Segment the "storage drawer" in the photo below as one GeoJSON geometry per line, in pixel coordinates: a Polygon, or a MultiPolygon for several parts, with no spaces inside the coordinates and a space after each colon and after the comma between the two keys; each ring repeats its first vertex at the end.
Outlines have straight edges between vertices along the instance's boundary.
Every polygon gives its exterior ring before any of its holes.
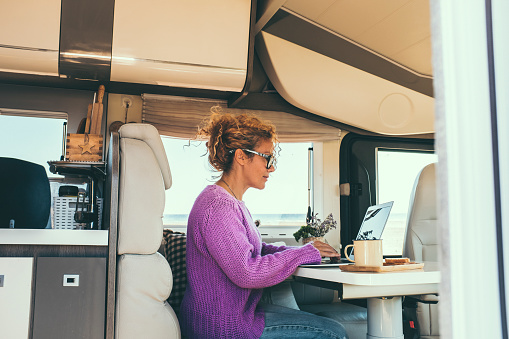
{"type": "Polygon", "coordinates": [[[87,339],[104,338],[106,275],[106,258],[58,257],[39,257],[37,261],[35,288],[34,323],[33,328],[33,339],[47,339],[60,338],[87,339]]]}

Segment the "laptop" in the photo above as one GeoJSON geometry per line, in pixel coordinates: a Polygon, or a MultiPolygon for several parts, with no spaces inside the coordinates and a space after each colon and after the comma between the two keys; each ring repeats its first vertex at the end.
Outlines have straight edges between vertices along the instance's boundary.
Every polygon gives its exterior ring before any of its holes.
{"type": "MultiPolygon", "coordinates": [[[[368,207],[364,216],[363,221],[356,237],[354,240],[376,240],[381,239],[382,234],[390,214],[394,201],[389,202],[368,207]]],[[[332,264],[327,262],[328,260],[319,264],[299,265],[302,267],[326,267],[337,266],[342,263],[351,263],[345,258],[341,258],[340,262],[332,264]]],[[[354,260],[353,247],[349,251],[348,255],[350,259],[354,260]]]]}

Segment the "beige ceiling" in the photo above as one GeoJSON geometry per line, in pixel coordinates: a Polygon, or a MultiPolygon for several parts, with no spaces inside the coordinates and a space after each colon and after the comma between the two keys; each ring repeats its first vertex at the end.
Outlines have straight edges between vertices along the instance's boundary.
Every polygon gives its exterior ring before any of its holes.
{"type": "Polygon", "coordinates": [[[284,3],[284,7],[312,21],[394,61],[422,75],[432,76],[429,1],[425,0],[289,0],[284,3]]]}

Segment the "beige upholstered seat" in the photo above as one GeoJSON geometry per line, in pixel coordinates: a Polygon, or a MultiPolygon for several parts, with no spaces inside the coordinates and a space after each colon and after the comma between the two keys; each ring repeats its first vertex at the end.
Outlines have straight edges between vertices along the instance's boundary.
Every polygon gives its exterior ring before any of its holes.
{"type": "Polygon", "coordinates": [[[115,336],[117,339],[162,338],[169,339],[180,338],[180,330],[177,318],[173,310],[166,301],[172,289],[172,275],[171,270],[165,258],[157,252],[161,244],[163,229],[162,219],[165,202],[165,190],[171,187],[171,174],[164,148],[157,130],[152,125],[142,124],[126,124],[119,129],[120,166],[119,173],[118,248],[115,336]]]}
{"type": "MultiPolygon", "coordinates": [[[[437,233],[438,230],[436,200],[436,178],[435,169],[436,165],[434,163],[426,166],[419,174],[416,180],[410,201],[407,226],[407,234],[405,244],[405,255],[414,261],[438,261],[438,251],[439,241],[437,233]]],[[[432,304],[418,303],[417,314],[422,339],[423,338],[439,338],[438,313],[438,304],[432,304]]],[[[438,301],[438,296],[422,296],[422,299],[430,301],[438,301]]]]}

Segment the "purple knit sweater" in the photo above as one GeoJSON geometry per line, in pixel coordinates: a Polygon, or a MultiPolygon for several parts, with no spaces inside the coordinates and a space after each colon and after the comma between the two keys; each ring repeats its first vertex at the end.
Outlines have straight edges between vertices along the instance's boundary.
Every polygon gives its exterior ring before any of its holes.
{"type": "Polygon", "coordinates": [[[180,322],[182,333],[190,338],[260,338],[264,328],[264,313],[257,305],[262,295],[262,289],[280,283],[290,276],[301,263],[319,263],[321,259],[319,251],[310,244],[300,247],[274,246],[262,243],[260,235],[244,202],[237,200],[221,187],[216,185],[209,185],[201,193],[196,200],[189,216],[187,234],[187,286],[180,310],[180,322]]]}

